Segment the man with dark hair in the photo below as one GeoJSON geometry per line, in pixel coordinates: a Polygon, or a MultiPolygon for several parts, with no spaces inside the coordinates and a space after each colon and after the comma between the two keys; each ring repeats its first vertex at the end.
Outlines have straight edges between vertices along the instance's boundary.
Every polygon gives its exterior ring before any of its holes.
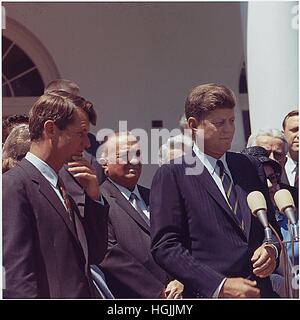
{"type": "Polygon", "coordinates": [[[294,110],[287,114],[283,122],[283,131],[285,136],[288,143],[289,149],[287,157],[287,160],[285,164],[285,169],[289,183],[292,186],[298,188],[299,184],[298,176],[299,172],[299,163],[298,165],[299,159],[299,120],[298,118],[299,114],[298,110],[294,110]]]}
{"type": "Polygon", "coordinates": [[[107,206],[100,203],[100,193],[96,173],[86,160],[82,159],[82,151],[89,146],[88,132],[90,123],[96,124],[96,114],[91,103],[80,97],[64,92],[59,91],[46,94],[40,97],[30,110],[29,117],[29,128],[31,139],[30,151],[20,163],[3,175],[3,262],[5,273],[4,298],[94,298],[96,294],[90,271],[90,264],[97,264],[101,262],[105,254],[107,246],[107,206]],[[85,190],[86,198],[84,217],[80,214],[74,201],[67,193],[63,182],[57,174],[65,162],[69,164],[69,169],[85,190]]]}
{"type": "Polygon", "coordinates": [[[185,110],[188,123],[193,132],[193,155],[182,156],[181,164],[171,163],[159,168],[152,182],[150,198],[152,253],[157,263],[185,285],[184,297],[227,297],[231,298],[268,297],[276,296],[272,289],[269,276],[276,267],[279,250],[274,244],[264,243],[264,229],[257,219],[253,218],[247,204],[247,195],[253,191],[262,191],[268,204],[268,217],[272,225],[276,225],[275,217],[266,187],[262,184],[253,165],[244,155],[229,152],[235,129],[235,118],[234,114],[235,100],[233,92],[224,86],[216,84],[205,84],[193,88],[186,99],[185,110]],[[192,176],[190,170],[203,166],[203,170],[200,175],[198,170],[192,176]],[[190,158],[194,159],[193,165],[190,158]]]}
{"type": "Polygon", "coordinates": [[[64,79],[56,79],[52,81],[45,87],[44,92],[44,94],[55,91],[59,91],[60,90],[68,92],[74,95],[79,95],[80,93],[80,89],[78,85],[70,80],[64,79]]]}

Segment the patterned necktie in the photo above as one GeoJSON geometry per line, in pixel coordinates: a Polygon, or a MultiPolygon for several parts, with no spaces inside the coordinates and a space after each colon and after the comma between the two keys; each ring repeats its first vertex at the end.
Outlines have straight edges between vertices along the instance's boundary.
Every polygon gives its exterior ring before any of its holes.
{"type": "Polygon", "coordinates": [[[239,222],[242,229],[244,230],[244,222],[242,218],[242,216],[238,209],[239,209],[238,201],[235,188],[233,182],[230,177],[228,173],[226,171],[223,163],[221,160],[217,160],[217,165],[219,166],[220,170],[220,176],[225,193],[230,207],[234,214],[237,218],[239,222]]]}
{"type": "Polygon", "coordinates": [[[129,200],[132,204],[134,208],[135,208],[137,212],[138,211],[140,215],[144,220],[147,224],[149,227],[150,225],[150,221],[149,219],[145,214],[141,208],[138,203],[139,200],[137,196],[133,191],[130,196],[129,200]]]}
{"type": "Polygon", "coordinates": [[[294,187],[298,188],[299,178],[298,173],[299,175],[299,166],[297,161],[296,166],[296,170],[294,182],[294,187]]]}
{"type": "Polygon", "coordinates": [[[67,194],[65,186],[63,180],[59,177],[58,176],[58,181],[57,185],[59,188],[61,194],[63,198],[66,210],[69,216],[69,218],[73,223],[74,221],[74,213],[72,209],[70,200],[68,194],[67,194]]]}

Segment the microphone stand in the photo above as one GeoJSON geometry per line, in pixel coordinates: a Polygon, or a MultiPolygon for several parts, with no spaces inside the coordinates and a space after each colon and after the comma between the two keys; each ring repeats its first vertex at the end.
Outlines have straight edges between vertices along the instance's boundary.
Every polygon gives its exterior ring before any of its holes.
{"type": "MultiPolygon", "coordinates": [[[[293,237],[291,237],[291,241],[282,241],[279,236],[277,232],[270,223],[269,225],[276,237],[280,245],[283,258],[283,267],[284,285],[286,297],[290,298],[294,298],[293,291],[293,289],[291,285],[291,280],[292,278],[290,270],[291,270],[290,261],[287,251],[286,246],[287,243],[292,243],[292,246],[294,246],[294,242],[298,242],[298,240],[296,241],[293,240],[293,237]]],[[[292,270],[294,267],[294,262],[292,265],[292,270]]]]}

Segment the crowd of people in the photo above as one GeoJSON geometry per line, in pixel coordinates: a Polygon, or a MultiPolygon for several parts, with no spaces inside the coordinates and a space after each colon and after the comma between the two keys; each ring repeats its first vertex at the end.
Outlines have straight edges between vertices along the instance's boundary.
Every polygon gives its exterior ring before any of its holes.
{"type": "Polygon", "coordinates": [[[154,176],[150,190],[138,184],[142,169],[140,140],[130,132],[116,132],[110,135],[100,144],[90,132],[90,125],[97,125],[97,115],[92,103],[80,96],[80,88],[70,80],[59,79],[51,82],[32,107],[28,115],[16,115],[3,118],[3,197],[3,268],[5,276],[3,296],[8,299],[40,298],[44,299],[59,298],[101,299],[128,298],[169,299],[192,298],[259,298],[298,297],[298,288],[292,286],[293,278],[287,278],[287,269],[293,277],[299,277],[299,243],[290,220],[276,202],[276,192],[283,188],[291,193],[293,211],[298,219],[298,110],[290,111],[283,120],[282,128],[264,129],[250,136],[246,148],[240,152],[229,152],[235,131],[235,94],[223,85],[210,83],[191,88],[185,102],[185,114],[180,121],[181,130],[189,129],[191,134],[172,137],[160,148],[160,166],[154,176]],[[254,191],[260,191],[266,202],[266,217],[273,231],[271,238],[266,238],[266,227],[252,214],[246,198],[254,191]],[[187,168],[192,172],[195,165],[202,167],[201,173],[187,174],[187,168]]]}

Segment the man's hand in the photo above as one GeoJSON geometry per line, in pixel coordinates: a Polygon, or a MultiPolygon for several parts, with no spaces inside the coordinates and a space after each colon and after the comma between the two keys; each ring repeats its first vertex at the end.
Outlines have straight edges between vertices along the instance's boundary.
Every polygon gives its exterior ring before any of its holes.
{"type": "Polygon", "coordinates": [[[94,169],[87,160],[81,157],[75,156],[73,158],[74,162],[69,162],[68,165],[69,166],[68,171],[76,178],[90,198],[94,200],[99,200],[100,198],[100,194],[99,185],[97,177],[96,172],[94,169]]]}
{"type": "Polygon", "coordinates": [[[255,251],[251,259],[251,261],[253,264],[253,273],[257,276],[261,278],[264,278],[270,275],[275,270],[276,266],[276,253],[275,248],[271,245],[267,244],[263,244],[255,251]]]}
{"type": "Polygon", "coordinates": [[[180,282],[178,280],[174,280],[170,282],[169,282],[166,289],[165,290],[165,294],[167,299],[180,299],[182,298],[182,294],[184,287],[184,285],[180,282]]]}
{"type": "Polygon", "coordinates": [[[241,278],[227,278],[224,283],[222,288],[219,294],[219,298],[259,298],[260,296],[260,290],[255,286],[257,285],[256,281],[251,281],[247,279],[241,278]]]}

